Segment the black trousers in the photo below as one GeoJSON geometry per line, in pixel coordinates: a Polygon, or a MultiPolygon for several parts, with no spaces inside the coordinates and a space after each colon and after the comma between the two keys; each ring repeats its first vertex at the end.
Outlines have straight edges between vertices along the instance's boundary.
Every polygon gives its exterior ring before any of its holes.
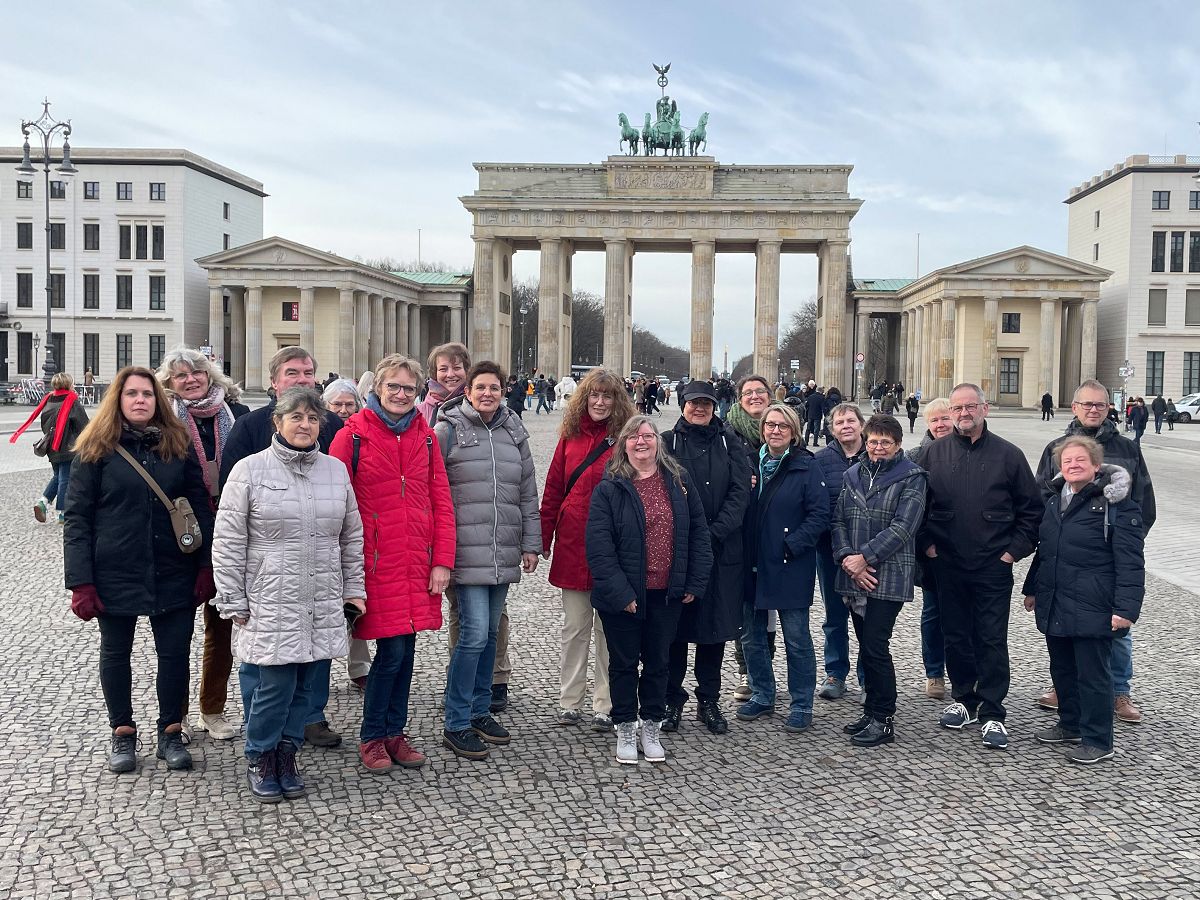
{"type": "MultiPolygon", "coordinates": [[[[698,701],[719,699],[721,686],[721,669],[725,643],[695,644],[695,659],[693,671],[696,681],[695,697],[698,701]]],[[[668,680],[666,699],[669,705],[683,706],[687,700],[687,694],[682,687],[687,667],[689,644],[685,641],[674,641],[670,646],[668,680]]]]}
{"type": "MultiPolygon", "coordinates": [[[[189,657],[195,619],[195,608],[191,603],[182,608],[149,617],[157,659],[156,687],[159,709],[157,728],[159,732],[182,721],[185,703],[189,692],[189,657]]],[[[100,657],[100,680],[108,712],[110,727],[135,726],[132,703],[132,679],[131,658],[138,617],[101,614],[97,619],[101,636],[100,657]]]]}
{"type": "Polygon", "coordinates": [[[1111,665],[1112,638],[1069,638],[1046,636],[1051,677],[1058,696],[1059,706],[1059,724],[1066,731],[1080,734],[1084,744],[1109,750],[1113,744],[1113,679],[1111,665]]]}
{"type": "Polygon", "coordinates": [[[865,674],[866,696],[863,713],[881,721],[895,715],[897,692],[894,663],[890,651],[890,640],[896,620],[903,604],[895,601],[868,598],[866,608],[862,617],[851,611],[851,617],[859,646],[859,658],[865,674]]]}
{"type": "Polygon", "coordinates": [[[609,684],[614,724],[635,721],[639,718],[649,721],[660,721],[665,717],[670,645],[676,633],[683,605],[677,601],[666,603],[666,591],[647,591],[644,619],[625,612],[614,613],[600,612],[609,653],[609,684]]]}
{"type": "Polygon", "coordinates": [[[998,558],[978,569],[968,570],[952,565],[939,556],[934,564],[946,652],[946,670],[952,683],[954,700],[979,714],[981,721],[995,720],[1003,722],[1006,715],[1004,704],[1010,685],[1010,667],[1007,642],[1013,580],[1012,567],[998,558]]]}

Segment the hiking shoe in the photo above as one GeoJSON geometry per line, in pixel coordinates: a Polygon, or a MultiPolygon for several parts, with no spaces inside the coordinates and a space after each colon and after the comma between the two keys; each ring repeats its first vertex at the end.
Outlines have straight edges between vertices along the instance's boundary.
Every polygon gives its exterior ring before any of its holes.
{"type": "Polygon", "coordinates": [[[180,732],[160,732],[158,736],[158,744],[156,752],[156,757],[167,762],[168,770],[187,770],[192,768],[193,762],[191,755],[184,746],[180,732]]]}
{"type": "Polygon", "coordinates": [[[828,676],[825,680],[817,695],[819,698],[827,700],[836,700],[842,698],[845,693],[845,680],[832,676],[828,676]]]}
{"type": "Polygon", "coordinates": [[[496,745],[506,745],[511,741],[510,733],[490,715],[487,715],[471,719],[471,728],[484,742],[496,745]]]}
{"type": "Polygon", "coordinates": [[[506,684],[493,684],[491,690],[491,700],[489,706],[489,712],[494,714],[504,711],[508,705],[508,685],[506,684]]]}
{"type": "Polygon", "coordinates": [[[750,700],[752,696],[752,691],[748,682],[748,675],[742,674],[739,686],[733,691],[733,699],[740,702],[744,702],[750,700]]]}
{"type": "Polygon", "coordinates": [[[372,774],[387,774],[393,767],[393,762],[382,739],[374,739],[359,744],[359,751],[360,760],[367,771],[372,774]]]}
{"type": "Polygon", "coordinates": [[[925,693],[926,697],[936,700],[944,700],[945,696],[945,680],[941,677],[926,679],[925,693]]]}
{"type": "Polygon", "coordinates": [[[851,736],[850,741],[852,745],[866,748],[894,742],[894,730],[892,716],[882,720],[872,718],[866,726],[851,736]]]}
{"type": "Polygon", "coordinates": [[[1008,743],[1008,735],[1003,723],[997,720],[987,720],[983,725],[981,730],[982,740],[985,747],[993,749],[1007,749],[1008,743]]]}
{"type": "Polygon", "coordinates": [[[443,730],[443,746],[451,750],[457,755],[463,758],[477,761],[486,759],[489,753],[488,748],[474,729],[468,728],[457,731],[443,730]]]}
{"type": "Polygon", "coordinates": [[[666,708],[666,715],[661,725],[661,731],[672,733],[678,731],[681,721],[683,710],[682,705],[668,704],[666,708]]]}
{"type": "Polygon", "coordinates": [[[44,497],[39,497],[33,506],[33,514],[36,520],[40,523],[46,524],[49,505],[44,497]]]}
{"type": "Polygon", "coordinates": [[[1088,765],[1112,758],[1114,754],[1113,750],[1084,744],[1071,750],[1066,754],[1066,758],[1071,762],[1083,765],[1088,765]]]}
{"type": "Polygon", "coordinates": [[[721,710],[717,701],[713,700],[701,700],[698,706],[697,719],[704,724],[712,734],[720,735],[729,732],[728,723],[721,710]]]}
{"type": "Polygon", "coordinates": [[[136,771],[136,747],[137,735],[135,731],[124,735],[113,732],[111,736],[111,748],[108,760],[109,770],[115,773],[126,773],[136,771]]]}
{"type": "Polygon", "coordinates": [[[247,769],[247,782],[253,799],[261,803],[276,803],[282,801],[283,793],[278,777],[277,769],[276,752],[272,750],[261,754],[257,759],[248,760],[247,769]]]}
{"type": "Polygon", "coordinates": [[[305,783],[296,763],[297,752],[290,742],[282,742],[276,750],[276,770],[279,784],[283,797],[290,800],[304,796],[306,789],[305,783]]]}
{"type": "Polygon", "coordinates": [[[1038,706],[1046,710],[1057,711],[1059,708],[1059,704],[1056,690],[1054,687],[1050,687],[1038,698],[1036,702],[1038,706]]]}
{"type": "Polygon", "coordinates": [[[636,722],[625,722],[616,724],[615,728],[617,733],[616,746],[616,758],[618,763],[636,765],[638,761],[638,739],[636,722]]]}
{"type": "Polygon", "coordinates": [[[613,730],[614,726],[611,716],[601,713],[595,713],[590,721],[590,726],[591,730],[601,732],[608,732],[613,730]]]}
{"type": "Polygon", "coordinates": [[[401,734],[384,739],[385,749],[392,760],[398,765],[405,768],[420,768],[426,761],[426,757],[412,746],[407,735],[401,734]]]}
{"type": "Polygon", "coordinates": [[[566,726],[579,725],[582,720],[582,713],[578,710],[573,710],[559,709],[555,724],[562,726],[566,726]]]}
{"type": "Polygon", "coordinates": [[[640,727],[639,741],[642,754],[648,762],[662,762],[666,760],[666,754],[660,740],[660,725],[657,721],[641,720],[640,727]]]}
{"type": "Polygon", "coordinates": [[[1038,742],[1046,744],[1081,744],[1081,738],[1079,734],[1066,731],[1059,725],[1036,731],[1034,737],[1038,742]]]}
{"type": "Polygon", "coordinates": [[[1115,696],[1114,711],[1115,717],[1120,721],[1127,724],[1140,724],[1143,719],[1143,715],[1139,708],[1134,705],[1128,694],[1119,694],[1115,696]]]}
{"type": "Polygon", "coordinates": [[[869,725],[872,720],[871,716],[865,714],[853,722],[843,726],[843,732],[849,735],[854,735],[869,725]]]}
{"type": "Polygon", "coordinates": [[[327,749],[338,747],[342,741],[341,735],[332,730],[326,720],[304,726],[304,741],[314,746],[327,749]]]}
{"type": "Polygon", "coordinates": [[[743,721],[753,721],[764,716],[770,716],[774,715],[774,707],[771,705],[760,704],[751,699],[740,706],[736,712],[736,719],[743,721]]]}
{"type": "Polygon", "coordinates": [[[207,731],[212,739],[223,741],[230,740],[238,736],[238,729],[227,721],[223,714],[201,714],[199,718],[200,730],[207,731]]]}
{"type": "Polygon", "coordinates": [[[956,702],[949,705],[943,712],[938,723],[943,727],[955,730],[961,730],[964,726],[972,724],[978,721],[976,712],[968,710],[964,704],[956,702]]]}
{"type": "Polygon", "coordinates": [[[789,715],[783,726],[783,730],[788,733],[801,733],[808,730],[812,724],[812,715],[810,711],[809,713],[793,713],[789,715]]]}

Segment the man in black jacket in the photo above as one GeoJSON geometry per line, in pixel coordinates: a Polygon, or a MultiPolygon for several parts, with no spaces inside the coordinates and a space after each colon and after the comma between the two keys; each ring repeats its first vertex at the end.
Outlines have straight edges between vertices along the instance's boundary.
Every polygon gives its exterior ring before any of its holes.
{"type": "Polygon", "coordinates": [[[986,422],[989,406],[979,386],[960,383],[949,397],[956,433],[926,445],[916,459],[929,473],[929,497],[925,523],[918,546],[934,562],[946,649],[946,662],[955,701],[942,713],[940,725],[956,730],[981,719],[983,744],[993,749],[1007,749],[1004,700],[1009,689],[1010,673],[1007,637],[1013,582],[1013,563],[1034,552],[1044,503],[1023,451],[988,430],[986,422]]]}
{"type": "MultiPolygon", "coordinates": [[[[1049,483],[1059,474],[1053,458],[1054,450],[1067,436],[1082,435],[1093,438],[1101,445],[1105,463],[1120,466],[1131,476],[1132,482],[1129,497],[1141,507],[1145,536],[1156,521],[1156,500],[1150,475],[1138,444],[1123,435],[1107,416],[1109,394],[1106,386],[1096,380],[1087,380],[1075,390],[1072,406],[1074,417],[1063,435],[1049,442],[1043,450],[1037,469],[1037,479],[1045,495],[1054,492],[1049,483]]],[[[1133,676],[1132,629],[1123,636],[1112,641],[1112,668],[1114,684],[1114,713],[1119,720],[1128,724],[1139,724],[1144,716],[1131,699],[1131,683],[1133,676]]],[[[1057,695],[1052,686],[1038,698],[1038,704],[1047,709],[1058,709],[1057,695]]]]}

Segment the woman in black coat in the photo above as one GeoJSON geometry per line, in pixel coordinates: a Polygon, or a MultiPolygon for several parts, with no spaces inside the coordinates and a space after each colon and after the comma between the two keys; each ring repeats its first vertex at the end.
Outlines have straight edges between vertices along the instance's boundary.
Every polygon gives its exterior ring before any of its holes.
{"type": "Polygon", "coordinates": [[[52,476],[42,494],[33,505],[34,518],[43,523],[47,521],[51,502],[53,503],[59,525],[64,524],[64,509],[71,468],[74,457],[73,445],[88,423],[88,416],[74,388],[73,377],[64,371],[53,375],[51,390],[28,421],[13,436],[9,442],[14,442],[31,422],[35,416],[39,416],[40,427],[50,447],[45,455],[52,467],[52,476]]]}
{"type": "Polygon", "coordinates": [[[1124,636],[1138,618],[1144,595],[1143,520],[1139,506],[1130,497],[1131,476],[1119,466],[1103,465],[1103,450],[1097,442],[1084,436],[1068,436],[1054,451],[1060,473],[1051,483],[1054,493],[1048,498],[1040,530],[1038,551],[1024,584],[1025,609],[1034,611],[1038,628],[1046,635],[1051,674],[1058,699],[1059,723],[1034,735],[1042,743],[1078,745],[1067,754],[1069,762],[1092,764],[1113,757],[1113,674],[1111,668],[1111,640],[1124,636]]]}
{"type": "Polygon", "coordinates": [[[172,769],[190,769],[192,761],[180,738],[184,703],[188,692],[189,656],[196,606],[214,596],[212,569],[209,562],[213,517],[200,465],[189,445],[188,434],[171,409],[162,389],[149,369],[128,366],[116,375],[94,418],[79,438],[67,500],[64,545],[66,587],[72,591],[72,610],[84,621],[97,617],[100,631],[100,678],[112,730],[111,771],[128,772],[135,768],[136,725],[133,718],[131,656],[138,616],[149,616],[158,660],[158,755],[172,769]],[[169,499],[187,498],[202,532],[197,551],[185,554],[179,547],[168,511],[134,466],[149,474],[169,499]],[[117,451],[118,445],[134,458],[132,464],[117,451]]]}
{"type": "Polygon", "coordinates": [[[733,430],[714,415],[716,400],[714,387],[706,381],[696,380],[686,385],[680,398],[682,415],[673,429],[662,434],[663,447],[681,464],[702,501],[712,543],[713,565],[706,594],[684,608],[670,652],[666,716],[662,728],[670,733],[678,729],[687,695],[682,687],[687,666],[688,644],[696,644],[694,671],[698,706],[697,717],[714,735],[728,732],[728,724],[720,710],[721,668],[725,642],[739,638],[742,614],[743,566],[742,518],[749,501],[751,471],[746,463],[742,442],[733,430]]]}
{"type": "Polygon", "coordinates": [[[609,676],[613,720],[617,733],[616,751],[618,763],[638,763],[640,715],[640,749],[649,762],[666,760],[658,732],[665,713],[669,649],[676,633],[682,607],[705,595],[712,566],[712,551],[703,503],[684,472],[666,452],[650,418],[641,415],[630,417],[613,448],[607,474],[592,493],[586,532],[586,556],[594,581],[591,602],[603,621],[609,656],[609,676]]]}

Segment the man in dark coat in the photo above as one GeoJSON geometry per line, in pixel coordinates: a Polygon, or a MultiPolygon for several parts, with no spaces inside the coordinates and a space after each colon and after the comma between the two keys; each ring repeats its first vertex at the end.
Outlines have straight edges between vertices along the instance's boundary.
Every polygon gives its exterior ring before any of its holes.
{"type": "Polygon", "coordinates": [[[722,661],[725,643],[739,637],[742,616],[743,544],[740,532],[745,510],[749,502],[751,472],[736,432],[713,414],[718,398],[713,386],[702,380],[687,384],[680,398],[682,414],[673,429],[662,434],[664,449],[675,457],[688,473],[690,483],[702,499],[712,544],[713,566],[706,594],[684,608],[670,652],[667,692],[667,715],[662,728],[667,731],[677,731],[687,697],[682,686],[687,667],[688,645],[696,644],[694,672],[697,684],[698,718],[713,734],[724,734],[729,728],[719,706],[722,661]]]}
{"type": "Polygon", "coordinates": [[[1151,410],[1153,414],[1156,434],[1160,434],[1164,417],[1167,411],[1167,403],[1160,392],[1154,399],[1151,404],[1151,410]]]}
{"type": "Polygon", "coordinates": [[[805,408],[807,424],[803,441],[803,446],[807,448],[809,436],[812,436],[813,446],[819,446],[819,437],[824,427],[825,405],[826,397],[820,388],[816,388],[807,395],[805,408]]]}
{"type": "Polygon", "coordinates": [[[1042,396],[1040,401],[1042,416],[1042,421],[1047,421],[1054,417],[1053,397],[1048,390],[1042,396]]]}

